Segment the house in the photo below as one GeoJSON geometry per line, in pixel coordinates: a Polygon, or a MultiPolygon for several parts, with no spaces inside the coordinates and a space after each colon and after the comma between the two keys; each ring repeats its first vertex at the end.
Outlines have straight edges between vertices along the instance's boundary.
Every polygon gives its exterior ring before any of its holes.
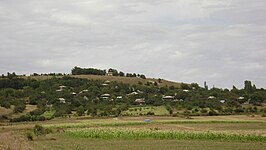
{"type": "Polygon", "coordinates": [[[108,84],[111,82],[108,80],[106,80],[105,83],[108,84]]]}
{"type": "Polygon", "coordinates": [[[128,96],[137,95],[138,95],[138,92],[134,92],[127,94],[128,96]]]}
{"type": "Polygon", "coordinates": [[[225,100],[220,100],[219,99],[220,103],[225,103],[227,101],[225,100]]]}
{"type": "Polygon", "coordinates": [[[107,86],[109,84],[103,83],[102,86],[107,86]]]}
{"type": "Polygon", "coordinates": [[[122,99],[124,97],[122,96],[117,96],[116,99],[122,99]]]}
{"type": "Polygon", "coordinates": [[[174,96],[166,95],[168,96],[163,96],[163,98],[161,99],[166,100],[170,100],[168,101],[174,100],[174,96]]]}
{"type": "Polygon", "coordinates": [[[155,81],[153,81],[149,80],[148,82],[152,84],[155,84],[155,81]]]}
{"type": "Polygon", "coordinates": [[[62,85],[58,87],[61,89],[66,88],[66,86],[62,85]]]}
{"type": "Polygon", "coordinates": [[[184,89],[183,92],[189,92],[189,90],[184,89]]]}
{"type": "Polygon", "coordinates": [[[84,96],[83,99],[85,100],[89,100],[87,96],[84,96]]]}
{"type": "Polygon", "coordinates": [[[217,97],[213,96],[209,96],[208,99],[215,99],[217,97]]]}
{"type": "Polygon", "coordinates": [[[51,104],[46,104],[47,109],[48,108],[52,108],[53,105],[51,104]]]}
{"type": "Polygon", "coordinates": [[[105,93],[107,94],[102,94],[101,97],[102,99],[106,99],[110,98],[110,94],[109,94],[105,93]]]}
{"type": "Polygon", "coordinates": [[[144,98],[140,98],[142,99],[137,99],[136,98],[135,103],[141,105],[145,104],[145,102],[144,98]]]}
{"type": "Polygon", "coordinates": [[[185,100],[181,99],[176,99],[172,101],[176,102],[183,102],[185,100]]]}
{"type": "Polygon", "coordinates": [[[78,94],[74,92],[70,93],[73,95],[77,95],[78,94]]]}
{"type": "Polygon", "coordinates": [[[247,101],[242,104],[246,105],[249,105],[250,103],[251,102],[247,101]]]}
{"type": "Polygon", "coordinates": [[[67,101],[63,98],[59,98],[59,102],[65,104],[66,102],[67,101]]]}
{"type": "Polygon", "coordinates": [[[137,91],[138,93],[143,94],[145,92],[138,90],[137,91]]]}
{"type": "Polygon", "coordinates": [[[237,100],[244,100],[245,98],[241,96],[242,97],[238,97],[237,100]]]}
{"type": "Polygon", "coordinates": [[[81,94],[89,91],[87,90],[83,90],[78,93],[81,94]]]}
{"type": "Polygon", "coordinates": [[[56,90],[56,92],[60,92],[64,90],[63,89],[60,89],[56,90]]]}

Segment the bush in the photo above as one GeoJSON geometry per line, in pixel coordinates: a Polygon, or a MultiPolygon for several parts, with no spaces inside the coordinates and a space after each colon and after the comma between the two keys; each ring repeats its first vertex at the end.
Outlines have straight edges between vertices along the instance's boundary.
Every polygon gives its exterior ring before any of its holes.
{"type": "Polygon", "coordinates": [[[17,105],[19,106],[15,106],[14,111],[14,113],[22,113],[24,111],[25,107],[25,105],[17,105]]]}
{"type": "Polygon", "coordinates": [[[212,110],[210,111],[209,111],[208,115],[211,116],[217,116],[218,114],[216,111],[212,110]]]}
{"type": "Polygon", "coordinates": [[[77,110],[77,114],[78,116],[82,116],[83,115],[85,111],[83,107],[84,106],[80,106],[77,110]]]}
{"type": "Polygon", "coordinates": [[[34,128],[34,134],[37,136],[46,135],[46,132],[44,127],[40,125],[35,125],[34,128]]]}
{"type": "Polygon", "coordinates": [[[28,141],[33,141],[33,137],[32,133],[27,132],[29,133],[26,134],[28,141]]]}
{"type": "Polygon", "coordinates": [[[146,113],[148,114],[146,115],[155,115],[155,113],[150,111],[146,113]]]}

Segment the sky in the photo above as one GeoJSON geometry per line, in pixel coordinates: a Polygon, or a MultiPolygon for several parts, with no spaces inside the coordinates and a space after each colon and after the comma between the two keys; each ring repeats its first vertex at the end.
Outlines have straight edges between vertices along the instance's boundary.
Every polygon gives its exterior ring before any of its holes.
{"type": "Polygon", "coordinates": [[[16,0],[0,0],[0,73],[14,72],[21,74],[59,72],[69,73],[74,66],[99,68],[103,69],[114,68],[126,72],[145,74],[147,77],[167,79],[173,81],[188,83],[199,83],[202,87],[205,80],[210,87],[232,88],[232,84],[241,89],[245,80],[249,80],[261,88],[266,88],[266,0],[260,0],[132,0],[16,0]]]}

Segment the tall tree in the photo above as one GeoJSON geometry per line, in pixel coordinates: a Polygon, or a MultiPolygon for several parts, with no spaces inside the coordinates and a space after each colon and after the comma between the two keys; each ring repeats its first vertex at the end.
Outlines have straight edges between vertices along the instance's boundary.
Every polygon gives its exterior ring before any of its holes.
{"type": "Polygon", "coordinates": [[[244,83],[244,90],[249,93],[253,92],[252,91],[252,85],[251,81],[246,80],[244,83]]]}

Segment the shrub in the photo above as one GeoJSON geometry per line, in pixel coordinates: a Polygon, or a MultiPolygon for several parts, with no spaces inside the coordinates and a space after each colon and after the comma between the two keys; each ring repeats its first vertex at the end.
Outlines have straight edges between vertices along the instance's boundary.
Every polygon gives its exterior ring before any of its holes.
{"type": "Polygon", "coordinates": [[[33,141],[33,137],[32,133],[29,133],[29,131],[26,135],[28,140],[31,141],[33,141]]]}
{"type": "Polygon", "coordinates": [[[39,125],[35,125],[34,128],[34,134],[37,136],[45,135],[46,133],[45,128],[43,126],[39,125]]]}
{"type": "Polygon", "coordinates": [[[211,116],[217,116],[218,114],[216,111],[212,110],[210,111],[209,111],[208,115],[211,116]]]}
{"type": "Polygon", "coordinates": [[[155,115],[155,113],[150,111],[146,113],[148,114],[146,115],[155,115]]]}

